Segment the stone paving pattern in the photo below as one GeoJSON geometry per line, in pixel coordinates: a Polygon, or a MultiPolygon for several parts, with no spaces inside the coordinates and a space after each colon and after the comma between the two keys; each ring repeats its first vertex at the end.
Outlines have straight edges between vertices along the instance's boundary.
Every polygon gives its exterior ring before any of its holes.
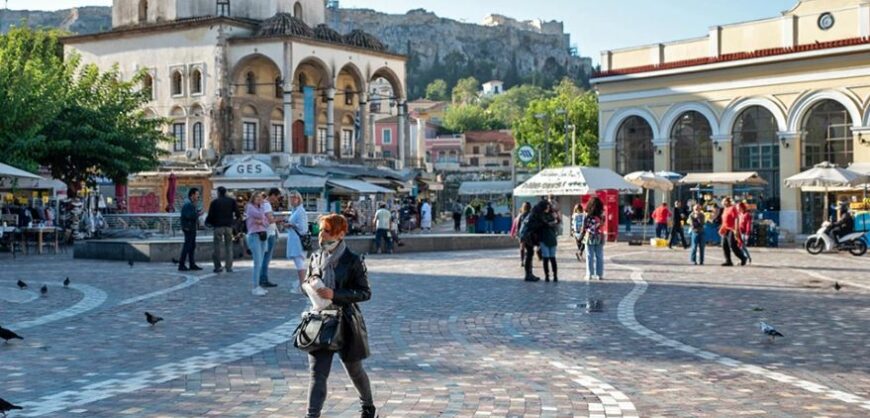
{"type": "MultiPolygon", "coordinates": [[[[373,356],[366,362],[381,417],[725,417],[748,416],[801,417],[867,417],[870,409],[870,259],[841,255],[810,256],[796,249],[755,249],[752,266],[721,268],[721,249],[708,247],[708,266],[691,266],[686,251],[609,245],[605,281],[583,282],[583,270],[566,242],[560,248],[560,283],[522,283],[518,256],[514,250],[367,256],[374,300],[362,305],[368,325],[373,356]],[[787,336],[771,343],[758,330],[760,319],[774,325],[787,336]],[[602,301],[602,312],[588,313],[584,306],[590,298],[602,301]],[[846,284],[840,293],[831,288],[834,279],[846,284]]],[[[0,326],[48,318],[19,332],[26,340],[0,344],[0,396],[28,408],[11,416],[79,417],[303,417],[307,387],[307,358],[286,341],[308,300],[288,292],[290,274],[286,261],[278,260],[271,274],[281,286],[262,299],[249,295],[250,261],[238,261],[235,274],[182,276],[170,265],[72,260],[69,256],[31,256],[13,260],[0,253],[0,326]],[[152,328],[143,319],[146,309],[167,319],[152,328]],[[84,310],[64,319],[48,316],[77,306],[84,310]],[[95,290],[63,289],[60,282],[67,276],[77,285],[95,290]],[[23,292],[14,287],[17,279],[27,280],[32,289],[23,292]],[[47,297],[33,295],[43,283],[50,284],[47,297]]],[[[353,388],[337,361],[333,368],[325,417],[356,417],[358,407],[353,388]]]]}

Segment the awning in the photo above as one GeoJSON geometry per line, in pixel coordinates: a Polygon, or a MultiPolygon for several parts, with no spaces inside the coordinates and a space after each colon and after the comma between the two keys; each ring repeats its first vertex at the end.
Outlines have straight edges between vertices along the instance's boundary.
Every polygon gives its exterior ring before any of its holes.
{"type": "Polygon", "coordinates": [[[298,190],[302,191],[317,190],[319,191],[325,188],[327,180],[326,177],[304,175],[290,175],[283,183],[283,187],[292,190],[298,190]]]}
{"type": "Polygon", "coordinates": [[[212,177],[211,180],[215,189],[222,186],[229,190],[258,190],[267,191],[272,188],[278,187],[281,183],[281,179],[277,177],[212,177]]]}
{"type": "Polygon", "coordinates": [[[847,167],[850,171],[865,175],[870,176],[870,162],[861,162],[857,163],[853,163],[847,167]]]}
{"type": "Polygon", "coordinates": [[[360,180],[346,179],[328,179],[327,184],[333,187],[354,193],[365,194],[375,194],[379,193],[386,194],[396,193],[392,190],[388,189],[372,184],[360,180]]]}
{"type": "Polygon", "coordinates": [[[764,179],[759,176],[757,172],[718,172],[716,173],[690,173],[678,182],[682,184],[723,185],[740,185],[761,186],[769,184],[764,179]]]}
{"type": "Polygon", "coordinates": [[[509,181],[484,181],[480,182],[465,182],[461,183],[458,194],[462,196],[495,195],[509,195],[513,193],[513,182],[509,181]]]}
{"type": "Polygon", "coordinates": [[[39,190],[53,190],[59,192],[66,192],[67,188],[66,184],[60,180],[43,178],[35,179],[28,178],[26,179],[19,179],[16,183],[14,180],[7,178],[2,178],[0,181],[0,188],[13,188],[13,184],[16,189],[39,190]]]}
{"type": "Polygon", "coordinates": [[[6,164],[0,163],[0,178],[11,178],[30,179],[34,179],[38,180],[43,178],[42,177],[14,167],[6,164]]]}
{"type": "Polygon", "coordinates": [[[615,190],[621,194],[630,194],[641,193],[642,189],[629,183],[621,176],[609,169],[589,167],[566,167],[562,168],[545,169],[514,189],[514,196],[523,197],[532,197],[552,195],[557,196],[578,196],[591,194],[604,190],[615,190]]]}

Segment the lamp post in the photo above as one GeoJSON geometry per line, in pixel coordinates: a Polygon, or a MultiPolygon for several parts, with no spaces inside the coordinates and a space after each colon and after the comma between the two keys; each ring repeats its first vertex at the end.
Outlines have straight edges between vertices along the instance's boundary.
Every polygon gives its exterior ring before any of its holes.
{"type": "MultiPolygon", "coordinates": [[[[544,141],[544,153],[546,153],[546,162],[548,166],[549,162],[549,115],[545,113],[539,113],[534,116],[535,118],[543,121],[544,125],[545,136],[544,141]]],[[[539,168],[540,170],[541,160],[543,157],[539,152],[539,168]]]]}
{"type": "Polygon", "coordinates": [[[571,158],[572,166],[576,166],[577,165],[576,160],[576,125],[572,124],[568,126],[570,127],[572,131],[572,135],[571,158]]]}

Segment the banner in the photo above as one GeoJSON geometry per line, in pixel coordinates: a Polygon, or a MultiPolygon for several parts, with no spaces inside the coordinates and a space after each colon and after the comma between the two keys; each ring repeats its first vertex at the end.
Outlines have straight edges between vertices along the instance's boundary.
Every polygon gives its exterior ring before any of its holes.
{"type": "Polygon", "coordinates": [[[304,106],[304,124],[305,130],[304,134],[306,137],[310,137],[314,136],[316,124],[315,121],[315,90],[313,86],[303,86],[304,106]]]}

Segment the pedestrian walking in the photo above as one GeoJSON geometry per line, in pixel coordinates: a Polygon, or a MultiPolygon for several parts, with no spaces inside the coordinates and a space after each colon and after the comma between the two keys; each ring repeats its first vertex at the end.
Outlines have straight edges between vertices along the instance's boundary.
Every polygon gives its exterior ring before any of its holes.
{"type": "Polygon", "coordinates": [[[461,228],[462,211],[462,207],[459,202],[453,201],[451,206],[452,216],[454,224],[454,232],[460,232],[461,228]]]}
{"type": "Polygon", "coordinates": [[[581,203],[577,203],[573,210],[571,222],[571,231],[577,246],[577,252],[574,254],[578,261],[582,261],[585,253],[585,246],[583,232],[583,227],[585,219],[585,212],[581,203]]]}
{"type": "Polygon", "coordinates": [[[494,233],[494,224],[496,217],[494,209],[491,202],[488,202],[486,207],[484,221],[485,219],[485,232],[489,234],[494,233]]]}
{"type": "Polygon", "coordinates": [[[269,280],[269,268],[278,235],[278,224],[283,223],[283,221],[275,215],[274,208],[277,208],[280,202],[281,192],[278,188],[271,188],[263,203],[264,210],[268,221],[267,232],[267,239],[264,251],[264,256],[260,276],[260,286],[264,288],[271,288],[278,286],[269,280]]]}
{"type": "Polygon", "coordinates": [[[655,210],[652,215],[652,219],[656,227],[656,237],[662,239],[668,238],[668,221],[671,216],[671,212],[669,209],[667,202],[663,202],[660,207],[655,210]]]}
{"type": "Polygon", "coordinates": [[[198,271],[203,269],[195,263],[195,257],[196,239],[199,216],[199,211],[197,205],[199,198],[199,192],[197,188],[191,188],[188,193],[188,196],[182,208],[180,216],[181,229],[184,235],[184,241],[180,257],[178,271],[198,271]]]}
{"type": "Polygon", "coordinates": [[[722,238],[722,245],[725,261],[721,266],[733,266],[731,255],[732,253],[740,260],[741,265],[745,265],[747,261],[739,244],[739,239],[738,222],[739,214],[736,206],[734,206],[731,197],[725,197],[722,200],[723,211],[722,209],[722,222],[719,233],[722,238]]]}
{"type": "Polygon", "coordinates": [[[545,200],[540,200],[532,209],[529,215],[524,218],[519,228],[520,239],[524,247],[524,257],[525,281],[532,282],[540,281],[541,279],[533,274],[533,266],[532,261],[535,251],[535,247],[541,245],[541,241],[545,228],[550,228],[545,219],[545,213],[549,208],[549,203],[545,200]]]}
{"type": "Polygon", "coordinates": [[[559,223],[552,208],[552,203],[544,210],[544,220],[547,227],[542,230],[543,231],[540,245],[540,249],[545,277],[545,282],[550,282],[550,272],[552,271],[554,282],[558,282],[558,271],[556,258],[557,246],[557,230],[559,223]]]}
{"type": "MultiPolygon", "coordinates": [[[[364,318],[358,304],[369,300],[371,296],[366,267],[361,257],[350,250],[346,245],[344,239],[347,229],[347,222],[342,215],[332,214],[321,217],[319,237],[320,250],[312,255],[307,273],[306,282],[319,281],[324,285],[315,291],[318,297],[331,301],[332,305],[340,309],[344,341],[338,353],[345,370],[356,390],[361,404],[361,418],[377,418],[370,381],[362,363],[370,354],[364,318]]],[[[306,418],[319,418],[327,396],[327,384],[335,352],[324,350],[308,353],[310,379],[309,384],[306,418]]]]}
{"type": "Polygon", "coordinates": [[[432,211],[432,207],[428,199],[423,199],[420,209],[420,222],[421,230],[425,232],[431,232],[433,217],[432,211]]]}
{"type": "Polygon", "coordinates": [[[741,202],[737,204],[738,212],[738,231],[740,235],[740,243],[743,254],[749,264],[751,264],[752,259],[748,249],[749,243],[749,238],[752,231],[752,214],[745,202],[741,202]]]}
{"type": "Polygon", "coordinates": [[[234,257],[233,250],[233,227],[237,221],[241,218],[235,200],[227,196],[227,189],[222,186],[217,188],[218,198],[210,203],[208,214],[205,223],[213,228],[213,255],[214,273],[220,273],[224,270],[229,273],[232,273],[233,261],[234,257]],[[223,253],[224,266],[221,265],[221,253],[223,253]]]}
{"type": "Polygon", "coordinates": [[[696,204],[693,211],[689,217],[689,221],[691,228],[690,236],[691,246],[691,251],[690,260],[693,264],[702,265],[704,264],[704,256],[706,243],[705,232],[705,225],[706,221],[703,206],[700,204],[696,204]]]}
{"type": "Polygon", "coordinates": [[[603,229],[604,209],[601,200],[597,197],[592,197],[586,205],[586,215],[583,226],[582,234],[584,238],[586,249],[586,280],[604,280],[604,260],[603,249],[605,241],[605,237],[603,229]]]}
{"type": "Polygon", "coordinates": [[[392,245],[392,241],[389,235],[392,227],[392,215],[386,207],[386,202],[379,202],[379,208],[374,215],[373,223],[376,229],[375,234],[375,247],[376,253],[380,254],[382,249],[381,243],[385,242],[384,248],[386,252],[392,254],[393,250],[392,245]]]}
{"type": "Polygon", "coordinates": [[[476,211],[470,202],[464,209],[464,214],[466,221],[466,232],[471,234],[475,233],[476,227],[475,228],[476,218],[476,211]]]}
{"type": "Polygon", "coordinates": [[[669,248],[673,248],[674,243],[678,235],[679,236],[683,249],[689,248],[684,234],[683,225],[687,217],[687,216],[682,206],[682,202],[678,200],[674,202],[674,206],[672,214],[672,223],[671,232],[668,244],[669,248]]]}
{"type": "Polygon", "coordinates": [[[623,208],[622,214],[623,216],[623,221],[625,225],[626,229],[626,233],[630,233],[631,231],[633,220],[635,215],[634,210],[631,205],[626,204],[623,208]]]}
{"type": "Polygon", "coordinates": [[[393,244],[393,248],[405,245],[401,241],[399,237],[400,230],[399,227],[399,219],[400,215],[397,207],[393,206],[390,210],[391,216],[390,231],[390,235],[393,244]]]}
{"type": "Polygon", "coordinates": [[[252,294],[256,296],[264,296],[268,293],[266,289],[260,286],[259,282],[265,250],[267,245],[268,237],[267,229],[269,222],[267,218],[264,205],[264,194],[257,192],[252,195],[251,200],[246,206],[245,210],[247,231],[246,241],[253,260],[252,283],[252,294]]]}
{"type": "Polygon", "coordinates": [[[531,212],[531,202],[524,202],[520,208],[520,212],[517,217],[513,220],[511,229],[510,234],[511,237],[519,241],[520,253],[521,267],[524,267],[525,253],[525,247],[520,239],[519,232],[520,234],[520,227],[525,219],[531,212]]]}
{"type": "Polygon", "coordinates": [[[308,216],[304,207],[301,193],[295,190],[291,190],[288,194],[288,199],[291,212],[290,216],[286,223],[287,227],[287,244],[286,255],[295,269],[298,282],[291,286],[291,293],[301,293],[300,287],[306,277],[305,263],[306,251],[302,244],[303,240],[310,241],[310,234],[308,224],[308,216]]]}

